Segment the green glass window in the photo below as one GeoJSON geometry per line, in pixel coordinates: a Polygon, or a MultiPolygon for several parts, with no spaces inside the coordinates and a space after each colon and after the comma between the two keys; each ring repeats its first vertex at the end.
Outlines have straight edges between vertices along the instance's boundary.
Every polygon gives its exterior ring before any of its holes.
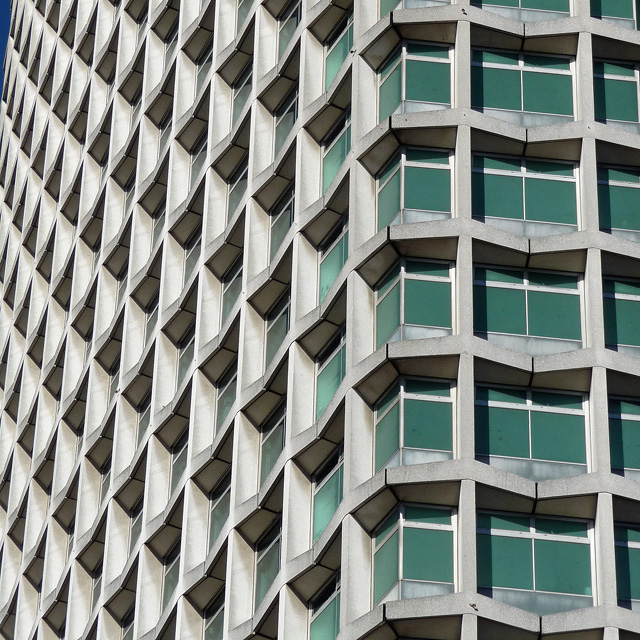
{"type": "Polygon", "coordinates": [[[273,524],[259,540],[256,547],[255,590],[254,610],[258,608],[272,583],[273,583],[280,570],[281,552],[281,523],[279,520],[273,524]]]}
{"type": "Polygon", "coordinates": [[[298,85],[296,84],[291,91],[287,94],[282,102],[275,111],[275,147],[274,154],[276,157],[282,148],[284,142],[296,121],[298,116],[298,85]]]}
{"type": "Polygon", "coordinates": [[[443,219],[451,217],[452,169],[453,158],[451,151],[423,148],[406,148],[393,158],[378,177],[378,231],[388,225],[443,219]]]}
{"type": "Polygon", "coordinates": [[[333,32],[329,37],[326,44],[325,71],[325,89],[327,91],[350,52],[353,46],[353,10],[350,10],[346,17],[341,21],[333,32]]]}
{"type": "Polygon", "coordinates": [[[222,279],[222,293],[221,316],[221,325],[224,325],[236,303],[242,290],[242,252],[238,257],[224,275],[222,279]]]}
{"type": "Polygon", "coordinates": [[[524,351],[533,355],[571,350],[581,348],[581,315],[580,292],[577,274],[559,273],[496,267],[476,267],[474,285],[474,326],[476,333],[489,340],[506,347],[524,351]],[[525,341],[519,336],[527,336],[525,341]]]}
{"type": "Polygon", "coordinates": [[[505,470],[537,481],[553,478],[570,476],[587,472],[584,397],[580,394],[519,388],[477,386],[476,391],[475,418],[476,456],[479,460],[505,470]]]}
{"type": "Polygon", "coordinates": [[[632,355],[640,356],[640,325],[638,321],[638,315],[640,311],[640,281],[634,280],[614,280],[607,279],[603,280],[605,343],[606,347],[632,355]]]}
{"type": "Polygon", "coordinates": [[[636,611],[640,611],[640,526],[632,524],[615,524],[614,530],[615,544],[617,591],[618,605],[636,611]]]}
{"type": "Polygon", "coordinates": [[[568,17],[570,12],[570,0],[472,0],[470,4],[486,9],[491,10],[511,18],[521,20],[526,22],[568,17]]]}
{"type": "Polygon", "coordinates": [[[190,367],[193,362],[195,349],[195,323],[193,323],[187,330],[178,345],[177,375],[176,379],[177,387],[179,387],[184,380],[187,373],[190,367]]]}
{"type": "Polygon", "coordinates": [[[270,262],[274,258],[293,222],[295,205],[295,194],[294,187],[292,184],[284,193],[273,207],[270,213],[270,231],[269,252],[270,262]]]}
{"type": "Polygon", "coordinates": [[[246,155],[231,175],[228,182],[228,197],[227,220],[230,220],[233,216],[246,193],[248,180],[248,158],[246,155]]]}
{"type": "Polygon", "coordinates": [[[345,220],[339,223],[323,244],[320,253],[319,286],[319,303],[323,301],[331,287],[337,278],[348,257],[348,219],[345,215],[345,220]]]}
{"type": "Polygon", "coordinates": [[[343,494],[343,455],[340,447],[321,468],[314,480],[313,519],[312,533],[314,542],[317,540],[326,527],[342,500],[343,494]]]}
{"type": "Polygon", "coordinates": [[[321,353],[318,360],[316,380],[316,421],[321,417],[337,390],[345,375],[346,369],[346,344],[345,340],[344,329],[342,329],[337,336],[321,353]]]}
{"type": "Polygon", "coordinates": [[[179,581],[180,573],[180,543],[179,539],[168,553],[164,560],[161,603],[162,601],[162,611],[164,611],[169,603],[175,591],[179,581]]]}
{"type": "Polygon", "coordinates": [[[282,401],[267,420],[261,431],[260,448],[260,485],[262,485],[277,461],[284,448],[286,429],[286,402],[282,401]]]}
{"type": "Polygon", "coordinates": [[[449,335],[452,333],[452,282],[449,263],[431,262],[416,260],[402,260],[378,283],[376,295],[376,344],[378,348],[388,342],[449,335]]]}
{"type": "Polygon", "coordinates": [[[229,366],[216,385],[216,406],[215,425],[217,430],[223,424],[229,413],[236,399],[237,375],[237,357],[229,366]]]}
{"type": "Polygon", "coordinates": [[[222,640],[224,631],[224,604],[225,598],[224,591],[206,608],[204,615],[204,640],[222,640]]]}
{"type": "Polygon", "coordinates": [[[509,157],[474,156],[472,179],[472,203],[473,217],[521,235],[537,237],[577,230],[577,187],[574,163],[509,157]]]}
{"type": "Polygon", "coordinates": [[[310,631],[309,636],[310,640],[335,640],[340,630],[340,590],[341,584],[339,570],[320,590],[312,599],[310,605],[311,612],[310,621],[310,631]]]}
{"type": "Polygon", "coordinates": [[[228,518],[230,509],[231,472],[227,472],[214,488],[211,493],[209,498],[210,502],[209,527],[209,550],[213,547],[222,529],[228,518]]]}
{"type": "Polygon", "coordinates": [[[613,472],[640,481],[640,400],[609,397],[609,426],[611,467],[613,472]]]}
{"type": "Polygon", "coordinates": [[[402,9],[410,9],[424,7],[448,5],[451,2],[448,0],[379,0],[380,4],[380,18],[382,18],[392,11],[402,9]]]}
{"type": "Polygon", "coordinates": [[[290,304],[291,298],[290,291],[288,288],[267,313],[265,320],[265,369],[269,366],[275,354],[280,346],[283,342],[290,328],[290,304]]]}
{"type": "Polygon", "coordinates": [[[421,42],[405,42],[388,57],[381,69],[379,75],[379,122],[396,113],[408,113],[438,109],[451,108],[451,77],[450,48],[444,45],[421,42]]]}
{"type": "Polygon", "coordinates": [[[480,511],[477,515],[477,584],[480,593],[539,615],[543,615],[593,606],[591,567],[591,527],[589,522],[571,519],[486,512],[480,511]]]}
{"type": "Polygon", "coordinates": [[[171,465],[170,472],[169,495],[172,495],[176,488],[186,469],[188,460],[188,429],[185,429],[171,449],[171,465]]]}
{"type": "Polygon", "coordinates": [[[292,0],[285,8],[278,19],[278,58],[282,56],[291,40],[301,19],[302,11],[302,5],[301,0],[292,0]]]}
{"type": "Polygon", "coordinates": [[[571,58],[551,55],[477,49],[472,52],[471,87],[472,107],[524,126],[534,126],[569,120],[573,120],[573,87],[571,58]],[[520,112],[517,116],[508,112],[520,112]]]}
{"type": "Polygon", "coordinates": [[[375,418],[375,441],[374,466],[376,472],[384,467],[416,464],[451,459],[453,455],[453,423],[454,417],[453,402],[454,398],[453,385],[449,380],[439,380],[406,378],[393,385],[376,405],[375,418]]]}
{"type": "Polygon", "coordinates": [[[348,108],[331,131],[323,143],[322,178],[322,193],[325,194],[329,187],[338,173],[347,156],[351,149],[351,125],[350,108],[348,108]]]}
{"type": "MultiPolygon", "coordinates": [[[[195,144],[191,152],[190,175],[189,184],[191,188],[194,184],[206,162],[207,156],[207,134],[206,131],[195,144]]],[[[133,191],[131,191],[131,196],[127,192],[127,197],[133,197],[133,191]]]]}
{"type": "Polygon", "coordinates": [[[636,241],[640,240],[640,170],[632,167],[620,167],[601,165],[598,169],[598,196],[599,222],[601,230],[626,237],[636,241]]]}
{"type": "Polygon", "coordinates": [[[238,32],[243,24],[247,17],[252,4],[252,0],[238,0],[237,11],[236,32],[238,32]]]}
{"type": "Polygon", "coordinates": [[[594,60],[593,66],[594,72],[594,85],[595,119],[607,122],[638,123],[638,66],[632,63],[594,60]]]}
{"type": "MultiPolygon", "coordinates": [[[[232,86],[232,126],[235,125],[251,93],[252,85],[252,59],[250,59],[245,66],[232,86]]],[[[243,0],[248,5],[250,5],[250,0],[243,0]]]]}
{"type": "Polygon", "coordinates": [[[591,0],[590,5],[592,17],[599,18],[627,28],[635,29],[637,22],[637,0],[591,0]]]}
{"type": "Polygon", "coordinates": [[[402,504],[391,513],[378,528],[374,536],[374,575],[373,594],[374,604],[395,599],[404,599],[454,593],[454,510],[444,507],[402,504]]]}

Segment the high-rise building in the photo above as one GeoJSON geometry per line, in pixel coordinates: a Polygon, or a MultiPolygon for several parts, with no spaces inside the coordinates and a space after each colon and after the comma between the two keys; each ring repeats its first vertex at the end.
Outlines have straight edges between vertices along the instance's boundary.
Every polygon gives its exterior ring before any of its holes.
{"type": "Polygon", "coordinates": [[[640,4],[632,0],[222,0],[14,0],[1,106],[0,163],[0,636],[17,640],[246,640],[395,640],[640,640],[640,4]]]}

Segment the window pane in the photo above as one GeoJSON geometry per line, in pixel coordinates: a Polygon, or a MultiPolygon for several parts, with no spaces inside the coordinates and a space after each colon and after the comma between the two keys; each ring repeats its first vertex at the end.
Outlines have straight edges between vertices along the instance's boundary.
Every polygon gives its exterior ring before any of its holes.
{"type": "Polygon", "coordinates": [[[399,4],[399,0],[380,0],[380,17],[382,18],[395,9],[398,4],[399,4]]]}
{"type": "Polygon", "coordinates": [[[500,587],[526,589],[533,590],[532,543],[531,539],[494,536],[479,534],[477,538],[477,557],[478,587],[500,587]]]}
{"type": "Polygon", "coordinates": [[[595,118],[599,120],[615,120],[633,122],[638,122],[637,85],[635,81],[627,81],[608,78],[594,77],[595,118]]]}
{"type": "Polygon", "coordinates": [[[165,609],[175,590],[178,583],[179,577],[180,562],[177,559],[165,572],[162,593],[162,609],[165,609]]]}
{"type": "Polygon", "coordinates": [[[569,0],[522,0],[522,8],[528,8],[542,10],[556,11],[569,13],[569,0]]]}
{"type": "Polygon", "coordinates": [[[350,51],[352,44],[353,27],[351,25],[349,28],[336,43],[331,51],[326,58],[325,83],[325,90],[328,89],[350,51]]]}
{"type": "Polygon", "coordinates": [[[281,57],[290,41],[298,25],[298,10],[296,9],[282,25],[279,33],[278,48],[279,57],[281,57]]]}
{"type": "Polygon", "coordinates": [[[211,547],[218,537],[229,515],[230,501],[230,491],[227,491],[220,499],[211,513],[211,518],[209,536],[209,546],[211,547]]]}
{"type": "Polygon", "coordinates": [[[567,535],[585,538],[589,537],[587,523],[573,520],[559,520],[554,518],[540,517],[536,518],[535,525],[536,532],[558,535],[567,535]]]}
{"type": "Polygon", "coordinates": [[[340,504],[342,497],[342,466],[340,466],[314,496],[313,521],[313,540],[315,541],[325,529],[328,523],[340,504]]]}
{"type": "Polygon", "coordinates": [[[342,357],[343,347],[339,352],[335,354],[331,360],[317,377],[316,408],[316,420],[320,417],[333,397],[341,382],[344,376],[344,372],[342,364],[342,357]]]}
{"type": "Polygon", "coordinates": [[[480,512],[477,516],[477,525],[479,529],[500,529],[510,531],[515,531],[530,532],[530,520],[529,516],[522,516],[506,513],[486,513],[480,512]]]}
{"type": "Polygon", "coordinates": [[[396,404],[376,426],[375,461],[376,472],[382,468],[387,461],[399,450],[399,433],[400,429],[399,424],[399,404],[396,404]]]}
{"type": "Polygon", "coordinates": [[[224,626],[224,617],[221,611],[211,623],[204,623],[207,625],[205,631],[204,640],[222,640],[223,636],[224,626]]]}
{"type": "Polygon", "coordinates": [[[242,285],[241,271],[229,285],[223,294],[222,307],[222,323],[224,323],[228,317],[241,291],[242,285]]]}
{"type": "Polygon", "coordinates": [[[278,541],[264,554],[258,563],[256,570],[256,589],[255,602],[257,608],[262,601],[266,593],[278,574],[280,566],[280,542],[278,541]]]}
{"type": "Polygon", "coordinates": [[[585,595],[591,595],[590,545],[570,543],[539,539],[534,541],[536,561],[536,590],[585,595]]]}
{"type": "Polygon", "coordinates": [[[409,527],[405,527],[403,531],[403,575],[404,579],[453,583],[453,531],[418,529],[409,527]]]}
{"type": "Polygon", "coordinates": [[[523,94],[524,110],[533,112],[568,115],[573,115],[573,97],[572,78],[568,75],[538,73],[523,71],[523,94]]]}
{"type": "Polygon", "coordinates": [[[616,418],[610,418],[609,422],[611,447],[611,465],[613,469],[640,469],[640,422],[616,418]]]}
{"type": "Polygon", "coordinates": [[[415,60],[408,59],[406,63],[406,88],[405,92],[407,100],[450,104],[451,99],[450,82],[450,64],[415,60]]]}
{"type": "Polygon", "coordinates": [[[262,484],[273,467],[283,449],[284,442],[284,423],[281,421],[273,430],[266,439],[262,442],[261,453],[261,465],[260,482],[262,484]]]}
{"type": "Polygon", "coordinates": [[[276,319],[271,325],[268,330],[266,344],[266,353],[265,358],[267,365],[272,361],[273,357],[280,346],[283,342],[289,330],[289,323],[288,312],[285,312],[276,319]]]}
{"type": "Polygon", "coordinates": [[[236,390],[236,381],[234,380],[218,397],[216,424],[219,427],[227,416],[235,400],[236,390]]]}
{"type": "Polygon", "coordinates": [[[598,184],[598,197],[600,228],[607,230],[613,228],[627,229],[640,231],[640,195],[640,190],[628,187],[598,184]]]}
{"type": "Polygon", "coordinates": [[[525,292],[521,290],[474,286],[474,327],[476,331],[484,332],[489,331],[525,335],[526,331],[525,302],[525,292]]]}
{"type": "Polygon", "coordinates": [[[475,411],[476,441],[476,453],[480,455],[498,455],[522,458],[529,458],[530,454],[529,443],[529,427],[528,412],[523,410],[481,406],[476,406],[475,411]]]}
{"type": "Polygon", "coordinates": [[[339,626],[339,595],[334,598],[316,618],[311,622],[310,629],[310,640],[334,640],[338,634],[339,626]]]}
{"type": "Polygon", "coordinates": [[[615,17],[633,19],[633,0],[591,0],[591,16],[600,18],[604,16],[609,17],[615,17]]]}
{"type": "Polygon", "coordinates": [[[339,138],[323,158],[323,193],[325,193],[342,165],[350,148],[350,129],[347,130],[341,134],[339,138]]]}
{"type": "Polygon", "coordinates": [[[374,555],[374,603],[377,603],[391,588],[398,581],[399,571],[399,533],[397,530],[374,555]]]}
{"type": "Polygon", "coordinates": [[[526,215],[528,220],[572,224],[577,224],[576,195],[576,185],[572,182],[526,178],[525,185],[526,215]]]}
{"type": "Polygon", "coordinates": [[[404,320],[406,324],[425,326],[443,327],[451,328],[451,283],[407,279],[404,281],[405,291],[405,301],[404,320]]]}
{"type": "Polygon", "coordinates": [[[378,348],[385,343],[393,333],[400,325],[400,283],[398,282],[378,304],[376,310],[376,343],[378,348]]]}
{"type": "Polygon", "coordinates": [[[623,546],[615,546],[616,559],[617,595],[619,600],[640,599],[640,549],[633,549],[623,546]]]}
{"type": "Polygon", "coordinates": [[[520,72],[516,70],[472,67],[471,71],[472,93],[472,107],[505,109],[518,111],[522,110],[520,80],[520,72]]]}
{"type": "Polygon", "coordinates": [[[450,172],[446,170],[408,166],[405,167],[404,208],[411,209],[444,212],[451,212],[451,195],[450,172]]]}
{"type": "Polygon", "coordinates": [[[497,217],[517,219],[524,219],[523,200],[523,191],[522,178],[517,176],[510,176],[480,173],[472,173],[472,197],[473,215],[477,217],[497,217]]]}
{"type": "Polygon", "coordinates": [[[532,457],[537,459],[586,464],[585,428],[583,416],[541,412],[531,411],[531,435],[532,457]]]}
{"type": "Polygon", "coordinates": [[[320,268],[320,292],[319,296],[320,302],[324,299],[330,288],[336,279],[345,262],[346,254],[345,250],[348,236],[344,235],[339,241],[323,259],[320,268]]]}
{"type": "Polygon", "coordinates": [[[387,183],[379,193],[378,198],[378,231],[389,224],[400,210],[401,204],[401,174],[399,170],[387,183]]]}
{"type": "Polygon", "coordinates": [[[402,65],[400,64],[393,70],[380,86],[379,105],[379,120],[381,121],[387,118],[393,113],[400,103],[402,98],[402,65]]]}
{"type": "Polygon", "coordinates": [[[448,451],[452,451],[452,404],[443,402],[431,402],[419,400],[405,399],[404,404],[404,445],[408,447],[448,451]]]}
{"type": "Polygon", "coordinates": [[[529,311],[529,335],[581,340],[580,304],[579,296],[537,291],[529,291],[528,295],[529,311]]]}
{"type": "Polygon", "coordinates": [[[605,297],[603,301],[604,305],[605,339],[607,346],[624,345],[631,345],[640,346],[640,324],[638,321],[638,314],[640,311],[640,300],[635,300],[617,299],[605,297]]]}
{"type": "Polygon", "coordinates": [[[448,510],[422,506],[415,506],[407,505],[405,508],[405,520],[413,522],[451,525],[451,512],[448,510]]]}

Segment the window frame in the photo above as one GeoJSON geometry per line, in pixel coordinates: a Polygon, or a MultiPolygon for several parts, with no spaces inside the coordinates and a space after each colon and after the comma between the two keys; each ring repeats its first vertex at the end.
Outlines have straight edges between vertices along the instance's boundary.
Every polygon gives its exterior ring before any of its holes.
{"type": "Polygon", "coordinates": [[[374,293],[375,294],[374,335],[376,350],[386,344],[399,341],[410,341],[416,339],[422,339],[426,337],[438,337],[454,335],[456,330],[455,323],[456,319],[455,308],[455,263],[451,261],[414,258],[403,258],[398,260],[377,283],[374,293]],[[451,328],[425,325],[414,325],[405,323],[405,303],[408,299],[405,293],[406,281],[448,283],[450,288],[450,304],[451,328]],[[379,306],[389,295],[398,284],[400,286],[399,301],[399,325],[384,342],[378,343],[378,330],[377,323],[379,306]],[[408,273],[407,266],[408,262],[447,266],[449,277],[431,275],[408,273]],[[406,328],[418,329],[425,334],[415,337],[405,337],[406,328]],[[396,268],[399,272],[392,280],[388,280],[396,268]],[[379,293],[383,286],[384,290],[381,297],[379,293]]]}
{"type": "MultiPolygon", "coordinates": [[[[372,577],[371,584],[371,603],[374,607],[392,600],[413,599],[402,597],[402,583],[405,579],[403,574],[404,544],[404,528],[438,531],[450,531],[452,535],[452,555],[453,561],[452,572],[453,580],[451,593],[455,593],[458,585],[458,531],[458,511],[456,506],[409,502],[400,502],[380,521],[371,534],[372,573],[375,569],[375,555],[398,531],[398,574],[397,579],[393,586],[376,601],[375,596],[375,573],[372,577]],[[428,523],[406,520],[406,507],[426,508],[444,512],[450,514],[450,524],[428,523]],[[378,541],[378,534],[395,515],[395,523],[387,530],[382,538],[378,541]],[[399,589],[397,594],[392,594],[395,589],[399,589]]],[[[410,580],[414,582],[431,582],[427,581],[410,580]]],[[[437,584],[450,584],[445,582],[437,584]]]]}
{"type": "Polygon", "coordinates": [[[380,96],[381,88],[399,66],[400,68],[400,100],[399,104],[390,115],[398,115],[438,110],[450,109],[454,107],[454,87],[455,47],[448,43],[403,39],[386,58],[376,73],[377,119],[378,123],[388,119],[380,117],[380,96]],[[407,61],[436,63],[449,65],[449,103],[417,101],[407,99],[407,61]],[[424,43],[447,52],[447,58],[441,57],[415,54],[408,51],[410,45],[424,45],[424,43]],[[423,105],[423,108],[407,109],[407,103],[414,103],[418,105],[423,105]],[[387,69],[386,64],[395,57],[400,50],[400,57],[387,69]]]}

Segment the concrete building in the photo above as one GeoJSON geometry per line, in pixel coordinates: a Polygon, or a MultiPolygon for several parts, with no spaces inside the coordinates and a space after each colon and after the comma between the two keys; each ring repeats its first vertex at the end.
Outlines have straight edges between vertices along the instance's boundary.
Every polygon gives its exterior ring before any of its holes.
{"type": "Polygon", "coordinates": [[[634,0],[190,0],[14,0],[1,106],[0,169],[0,636],[16,640],[221,639],[639,640],[640,634],[640,20],[634,0]]]}

